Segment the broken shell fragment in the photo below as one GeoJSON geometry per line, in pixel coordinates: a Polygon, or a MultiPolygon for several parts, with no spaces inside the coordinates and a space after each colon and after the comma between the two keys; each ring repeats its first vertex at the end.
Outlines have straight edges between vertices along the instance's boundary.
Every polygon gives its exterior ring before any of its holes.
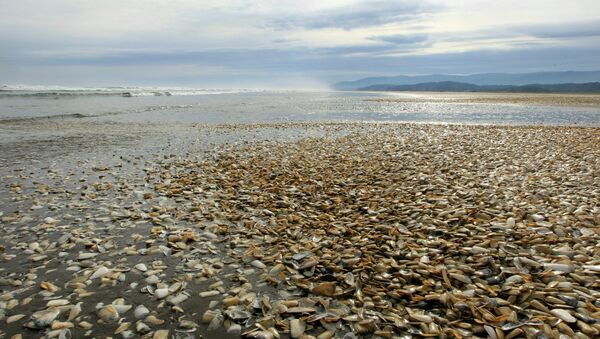
{"type": "Polygon", "coordinates": [[[114,322],[118,320],[119,318],[119,314],[116,308],[112,305],[108,305],[103,307],[99,310],[97,314],[99,318],[106,322],[114,322]]]}
{"type": "Polygon", "coordinates": [[[316,295],[318,295],[330,297],[334,296],[336,288],[336,284],[332,282],[327,282],[319,284],[312,288],[312,293],[316,295]]]}

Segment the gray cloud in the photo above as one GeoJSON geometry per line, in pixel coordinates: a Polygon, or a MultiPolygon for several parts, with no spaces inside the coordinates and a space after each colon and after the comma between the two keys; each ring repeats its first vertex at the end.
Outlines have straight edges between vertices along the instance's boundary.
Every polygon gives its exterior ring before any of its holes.
{"type": "MultiPolygon", "coordinates": [[[[158,9],[141,8],[114,0],[101,4],[61,0],[51,3],[33,0],[10,2],[15,9],[0,11],[0,50],[0,83],[64,83],[143,84],[179,84],[203,86],[230,84],[234,87],[262,83],[266,85],[274,78],[285,85],[285,78],[309,77],[328,82],[378,75],[442,73],[521,72],[552,70],[584,70],[599,69],[600,39],[600,21],[558,22],[539,25],[490,27],[487,23],[467,25],[471,30],[450,34],[436,29],[437,14],[448,9],[436,5],[442,1],[373,1],[347,0],[347,5],[316,12],[305,9],[292,1],[280,6],[280,1],[268,0],[255,3],[222,1],[217,8],[204,2],[186,2],[176,5],[164,0],[158,9]],[[23,9],[38,4],[43,10],[29,13],[23,9]],[[383,28],[379,26],[403,21],[402,30],[393,25],[383,28]],[[477,49],[462,53],[450,52],[462,48],[477,49]],[[123,17],[137,18],[132,26],[123,17]],[[343,29],[330,32],[319,32],[324,28],[343,29]],[[162,21],[151,19],[163,13],[162,21]],[[71,12],[81,6],[82,11],[71,12]],[[360,32],[349,31],[361,27],[360,32]]],[[[536,22],[542,22],[544,17],[536,17],[536,22]]]]}
{"type": "Polygon", "coordinates": [[[368,38],[371,40],[384,42],[393,44],[398,45],[423,45],[429,40],[429,36],[425,34],[421,34],[403,35],[397,34],[399,35],[387,35],[375,36],[368,38]]]}
{"type": "Polygon", "coordinates": [[[316,48],[311,51],[317,54],[334,55],[341,56],[341,57],[354,55],[359,54],[370,54],[371,56],[375,56],[379,53],[383,52],[387,52],[396,50],[395,46],[388,44],[379,44],[375,45],[363,45],[341,46],[325,48],[316,48]]]}
{"type": "Polygon", "coordinates": [[[194,65],[198,67],[221,67],[237,71],[270,73],[275,72],[309,72],[339,74],[351,74],[355,72],[370,72],[374,74],[426,73],[442,72],[447,73],[497,72],[554,69],[589,69],[598,67],[597,55],[600,51],[600,47],[593,46],[576,48],[566,47],[541,47],[529,48],[525,47],[511,50],[484,50],[461,53],[446,53],[425,55],[383,56],[371,52],[385,49],[385,46],[355,46],[351,47],[300,49],[228,49],[197,51],[128,51],[105,53],[101,56],[67,56],[21,59],[21,63],[37,66],[129,67],[144,66],[159,68],[174,65],[194,65]]]}
{"type": "Polygon", "coordinates": [[[391,23],[403,22],[415,19],[425,14],[439,11],[443,8],[439,5],[435,5],[428,1],[413,1],[399,0],[391,2],[376,0],[377,1],[355,2],[342,7],[333,8],[319,13],[305,14],[300,14],[296,16],[290,16],[272,21],[271,26],[281,29],[294,29],[300,27],[308,29],[335,28],[339,28],[348,30],[356,28],[376,26],[391,23]]]}
{"type": "Polygon", "coordinates": [[[538,25],[532,26],[521,27],[514,29],[515,32],[529,35],[540,38],[571,38],[594,37],[600,37],[600,21],[593,21],[591,22],[577,22],[565,24],[538,25]]]}

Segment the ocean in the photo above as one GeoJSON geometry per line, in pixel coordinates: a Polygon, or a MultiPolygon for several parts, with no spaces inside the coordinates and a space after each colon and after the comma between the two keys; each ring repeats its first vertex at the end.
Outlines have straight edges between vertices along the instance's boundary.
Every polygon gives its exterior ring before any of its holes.
{"type": "Polygon", "coordinates": [[[460,93],[403,93],[311,91],[225,89],[163,88],[135,87],[76,88],[58,87],[4,87],[0,91],[0,120],[31,119],[65,117],[81,118],[100,121],[135,122],[242,123],[315,120],[336,121],[387,121],[437,123],[554,125],[600,125],[600,105],[594,104],[597,96],[584,97],[593,99],[591,105],[579,105],[579,98],[568,95],[535,95],[460,93]]]}

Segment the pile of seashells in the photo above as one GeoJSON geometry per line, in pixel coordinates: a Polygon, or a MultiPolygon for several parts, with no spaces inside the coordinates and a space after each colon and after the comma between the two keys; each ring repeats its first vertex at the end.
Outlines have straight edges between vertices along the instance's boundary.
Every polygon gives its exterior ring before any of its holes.
{"type": "Polygon", "coordinates": [[[511,338],[546,336],[553,339],[562,336],[588,338],[600,336],[600,232],[600,131],[596,129],[406,125],[370,125],[347,137],[310,139],[293,144],[266,144],[223,154],[214,161],[166,163],[156,190],[179,203],[178,209],[198,221],[218,211],[219,218],[228,221],[220,232],[228,239],[229,255],[263,271],[259,279],[278,290],[272,297],[242,278],[240,286],[226,292],[221,310],[208,310],[202,319],[213,327],[223,323],[227,328],[242,326],[245,336],[269,338],[288,332],[292,338],[309,337],[306,332],[323,339],[338,336],[371,335],[375,337],[426,336],[511,338]],[[202,211],[207,204],[217,208],[202,211]]]}
{"type": "MultiPolygon", "coordinates": [[[[143,175],[127,182],[109,166],[92,168],[102,179],[79,190],[38,183],[29,200],[32,206],[26,212],[1,215],[0,252],[0,334],[14,339],[33,337],[56,338],[112,336],[126,338],[195,338],[199,337],[306,338],[478,337],[499,338],[594,338],[600,335],[600,129],[560,127],[518,127],[368,123],[325,126],[334,136],[312,137],[292,142],[263,141],[240,146],[223,146],[211,156],[193,157],[185,153],[163,158],[144,169],[143,175]],[[38,205],[55,207],[37,210],[38,205]]],[[[15,176],[7,184],[16,202],[22,195],[26,182],[15,176]]]]}

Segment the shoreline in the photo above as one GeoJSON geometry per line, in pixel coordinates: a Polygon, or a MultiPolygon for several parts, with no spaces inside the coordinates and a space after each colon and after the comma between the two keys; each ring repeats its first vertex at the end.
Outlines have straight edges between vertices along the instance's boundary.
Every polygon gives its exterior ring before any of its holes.
{"type": "Polygon", "coordinates": [[[371,93],[382,93],[389,94],[392,98],[384,98],[366,99],[371,101],[392,102],[422,102],[445,103],[478,103],[501,104],[536,105],[543,106],[561,106],[584,107],[596,108],[600,106],[600,94],[586,93],[510,93],[488,92],[430,92],[408,91],[404,92],[382,91],[364,91],[371,93]],[[395,98],[392,96],[398,96],[401,98],[395,98]]]}
{"type": "Polygon", "coordinates": [[[290,329],[318,336],[354,334],[375,335],[461,334],[531,335],[548,325],[550,332],[600,334],[600,327],[575,317],[598,318],[600,260],[592,245],[600,240],[599,181],[600,127],[445,125],[406,123],[340,123],[304,122],[292,123],[198,125],[182,124],[143,126],[118,125],[97,135],[114,135],[102,146],[75,128],[72,135],[79,135],[91,145],[68,149],[60,144],[34,146],[43,157],[0,169],[2,188],[0,275],[2,279],[3,320],[7,336],[23,332],[24,337],[52,332],[47,326],[68,328],[74,336],[97,335],[152,333],[157,330],[234,338],[243,332],[279,332],[285,339],[290,329]],[[35,321],[40,317],[57,315],[46,325],[35,321]],[[466,305],[471,302],[479,311],[473,314],[466,305]],[[32,321],[36,331],[22,328],[32,321]],[[263,330],[253,324],[263,318],[263,330]],[[119,135],[131,138],[125,145],[119,135]]]}

